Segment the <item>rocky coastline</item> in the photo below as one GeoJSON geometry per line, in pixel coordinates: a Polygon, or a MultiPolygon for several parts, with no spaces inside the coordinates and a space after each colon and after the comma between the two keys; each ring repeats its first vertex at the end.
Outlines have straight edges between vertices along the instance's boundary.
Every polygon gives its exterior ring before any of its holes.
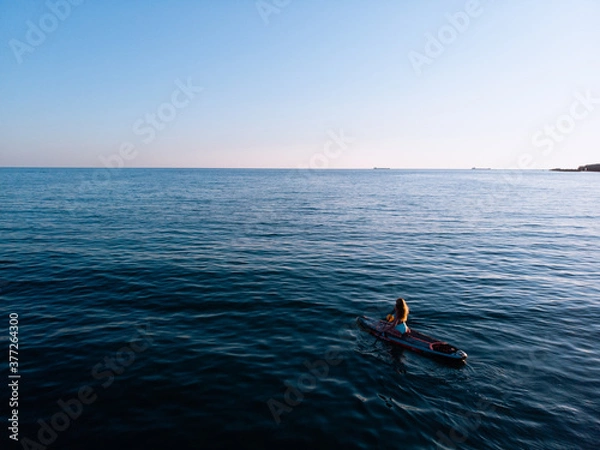
{"type": "Polygon", "coordinates": [[[551,171],[566,172],[600,172],[600,163],[596,164],[593,164],[580,166],[576,169],[565,169],[557,168],[551,169],[551,171]]]}

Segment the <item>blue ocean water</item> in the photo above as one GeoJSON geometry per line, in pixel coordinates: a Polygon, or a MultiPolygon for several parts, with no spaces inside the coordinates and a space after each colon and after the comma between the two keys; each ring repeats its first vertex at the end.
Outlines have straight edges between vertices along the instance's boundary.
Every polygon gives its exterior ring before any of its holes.
{"type": "MultiPolygon", "coordinates": [[[[0,304],[3,354],[9,354],[9,313],[19,314],[19,444],[9,439],[10,431],[3,427],[4,448],[93,449],[236,448],[329,448],[594,449],[600,438],[600,353],[597,346],[600,339],[600,175],[593,173],[561,173],[538,171],[284,170],[0,169],[0,304]],[[357,315],[387,315],[399,295],[406,299],[411,309],[408,326],[452,343],[470,354],[466,366],[451,367],[381,343],[355,326],[357,315]]],[[[2,388],[2,420],[10,426],[9,387],[2,388]]]]}

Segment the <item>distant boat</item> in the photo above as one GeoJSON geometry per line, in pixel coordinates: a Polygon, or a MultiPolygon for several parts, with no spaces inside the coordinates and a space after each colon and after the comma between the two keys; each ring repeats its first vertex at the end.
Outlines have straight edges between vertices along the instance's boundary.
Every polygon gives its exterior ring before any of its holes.
{"type": "Polygon", "coordinates": [[[374,170],[390,170],[390,168],[388,167],[374,167],[374,170]]]}
{"type": "Polygon", "coordinates": [[[472,170],[491,170],[491,168],[482,168],[472,167],[472,170]]]}

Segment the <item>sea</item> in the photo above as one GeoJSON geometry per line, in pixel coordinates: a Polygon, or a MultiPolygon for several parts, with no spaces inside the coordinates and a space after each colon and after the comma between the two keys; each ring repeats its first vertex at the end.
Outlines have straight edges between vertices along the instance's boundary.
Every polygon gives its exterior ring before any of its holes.
{"type": "Polygon", "coordinates": [[[23,169],[0,168],[0,326],[2,449],[336,449],[598,449],[600,438],[600,174],[487,170],[23,169]],[[409,327],[452,344],[469,354],[465,365],[449,365],[382,342],[357,327],[357,316],[386,317],[401,296],[410,306],[409,327]]]}

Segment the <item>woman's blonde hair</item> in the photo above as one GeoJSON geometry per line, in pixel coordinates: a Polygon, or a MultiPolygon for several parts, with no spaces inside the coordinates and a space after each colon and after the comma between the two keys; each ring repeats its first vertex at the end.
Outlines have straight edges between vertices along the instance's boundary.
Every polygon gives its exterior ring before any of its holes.
{"type": "Polygon", "coordinates": [[[406,322],[409,312],[409,308],[406,302],[403,298],[398,298],[396,301],[395,310],[396,308],[396,316],[397,314],[396,320],[399,322],[406,322]]]}

